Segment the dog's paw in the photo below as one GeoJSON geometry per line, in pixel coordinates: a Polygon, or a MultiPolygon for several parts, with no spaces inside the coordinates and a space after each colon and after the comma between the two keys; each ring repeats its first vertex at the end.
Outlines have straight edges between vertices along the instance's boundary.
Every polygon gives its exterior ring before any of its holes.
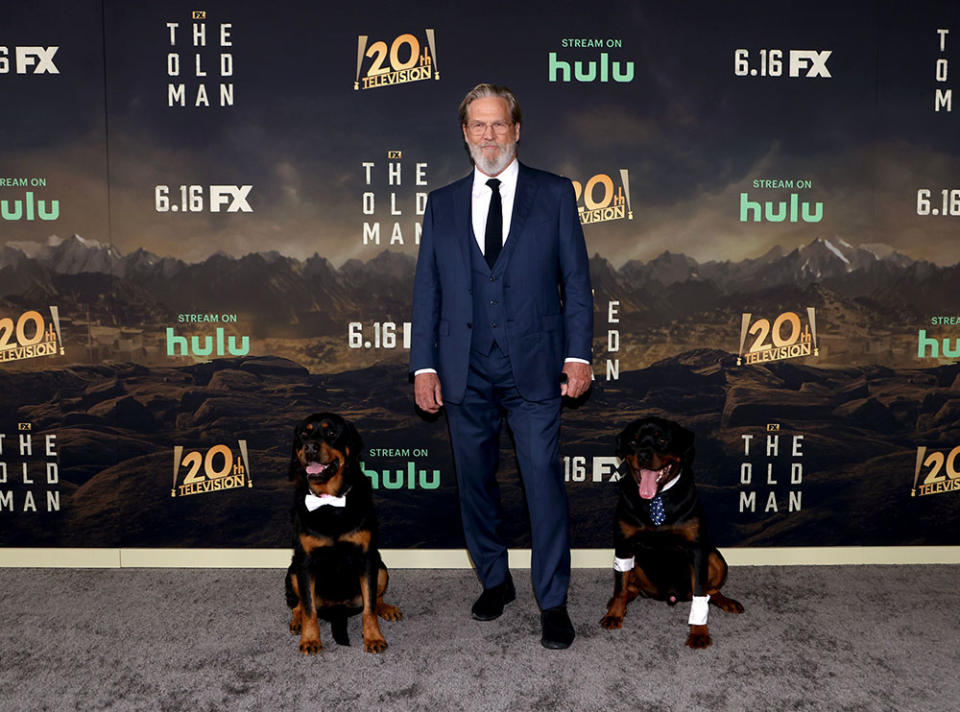
{"type": "Polygon", "coordinates": [[[302,630],[303,616],[302,606],[298,603],[291,610],[291,620],[289,624],[289,629],[291,634],[300,634],[302,630]]]}
{"type": "Polygon", "coordinates": [[[613,630],[622,628],[623,616],[612,615],[608,614],[603,617],[600,622],[601,627],[608,630],[613,630]]]}
{"type": "Polygon", "coordinates": [[[712,639],[709,633],[708,625],[690,625],[690,631],[685,645],[694,649],[703,649],[709,647],[712,643],[712,639]]]}
{"type": "Polygon", "coordinates": [[[380,603],[377,607],[377,615],[387,621],[399,621],[403,619],[403,616],[399,608],[393,605],[384,603],[380,603]]]}
{"type": "Polygon", "coordinates": [[[299,646],[299,650],[302,655],[314,655],[319,653],[324,647],[320,639],[301,639],[299,646]]]}
{"type": "Polygon", "coordinates": [[[744,608],[742,604],[732,599],[727,599],[728,605],[721,608],[725,613],[740,614],[744,612],[744,608]]]}
{"type": "Polygon", "coordinates": [[[739,614],[744,612],[744,606],[735,600],[728,598],[718,592],[711,595],[710,602],[718,607],[726,613],[739,614]]]}
{"type": "Polygon", "coordinates": [[[300,634],[302,629],[302,615],[299,606],[293,611],[291,620],[289,624],[289,630],[291,634],[300,634]]]}
{"type": "Polygon", "coordinates": [[[369,653],[378,654],[384,651],[387,647],[387,643],[385,639],[381,638],[374,638],[368,639],[364,638],[364,650],[369,653]]]}

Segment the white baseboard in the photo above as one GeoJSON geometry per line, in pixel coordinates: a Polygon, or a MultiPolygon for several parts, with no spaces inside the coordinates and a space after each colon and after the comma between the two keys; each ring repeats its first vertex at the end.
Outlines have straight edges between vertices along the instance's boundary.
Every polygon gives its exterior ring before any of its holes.
{"type": "MultiPolygon", "coordinates": [[[[287,568],[292,553],[287,549],[189,549],[137,548],[39,548],[0,548],[0,567],[87,568],[287,568]]],[[[921,546],[897,547],[816,547],[726,548],[721,550],[730,566],[933,564],[960,564],[960,546],[925,547],[921,546]]],[[[387,567],[399,569],[464,569],[472,567],[465,549],[388,549],[381,552],[387,567]]],[[[574,549],[571,553],[572,567],[577,568],[612,568],[613,549],[574,549]]],[[[530,568],[530,549],[514,549],[509,552],[511,568],[530,568]]]]}

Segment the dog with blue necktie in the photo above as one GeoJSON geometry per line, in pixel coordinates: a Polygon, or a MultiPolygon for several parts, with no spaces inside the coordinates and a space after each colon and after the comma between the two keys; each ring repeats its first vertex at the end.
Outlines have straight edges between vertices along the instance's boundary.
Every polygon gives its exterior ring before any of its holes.
{"type": "Polygon", "coordinates": [[[727,577],[727,565],[722,555],[711,543],[693,477],[694,434],[673,421],[648,416],[632,422],[617,437],[616,455],[623,460],[614,528],[614,592],[600,626],[609,630],[621,628],[628,603],[639,596],[674,604],[680,601],[691,601],[687,646],[697,649],[708,647],[712,641],[707,623],[709,603],[728,613],[742,614],[744,608],[740,603],[719,593],[727,577]]]}

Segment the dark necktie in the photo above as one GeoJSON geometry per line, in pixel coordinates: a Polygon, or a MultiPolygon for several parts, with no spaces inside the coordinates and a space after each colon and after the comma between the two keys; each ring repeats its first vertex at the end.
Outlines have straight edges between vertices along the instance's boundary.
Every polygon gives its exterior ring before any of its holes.
{"type": "Polygon", "coordinates": [[[650,508],[650,513],[651,519],[654,525],[659,527],[666,519],[662,498],[658,493],[651,501],[650,508]]]}
{"type": "Polygon", "coordinates": [[[485,259],[492,270],[494,265],[501,250],[503,241],[502,208],[501,197],[499,191],[500,180],[491,177],[485,184],[490,187],[492,192],[490,202],[485,231],[485,246],[484,253],[485,259]]]}

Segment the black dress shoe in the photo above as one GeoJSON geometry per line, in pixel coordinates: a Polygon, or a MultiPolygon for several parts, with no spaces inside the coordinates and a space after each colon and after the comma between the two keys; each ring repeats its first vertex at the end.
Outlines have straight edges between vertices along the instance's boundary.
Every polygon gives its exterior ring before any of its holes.
{"type": "Polygon", "coordinates": [[[568,648],[575,638],[575,630],[564,605],[541,611],[541,618],[542,634],[541,643],[546,648],[558,650],[568,648]]]}
{"type": "Polygon", "coordinates": [[[482,621],[496,620],[503,612],[504,606],[515,599],[516,595],[514,585],[509,572],[505,580],[500,584],[484,590],[480,596],[473,605],[471,612],[474,619],[482,621]]]}

